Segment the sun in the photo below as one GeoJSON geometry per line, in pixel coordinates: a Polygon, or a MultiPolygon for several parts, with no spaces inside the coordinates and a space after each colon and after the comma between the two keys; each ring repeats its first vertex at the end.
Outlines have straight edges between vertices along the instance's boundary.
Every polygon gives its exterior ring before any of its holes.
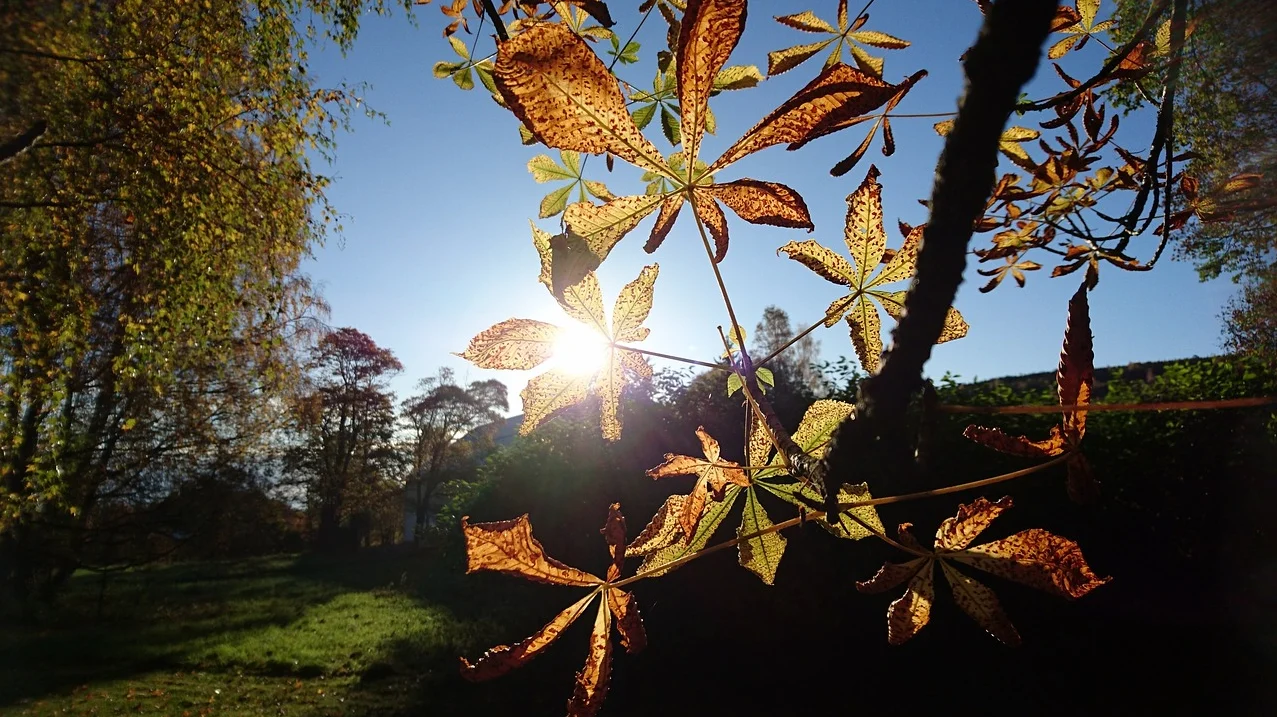
{"type": "Polygon", "coordinates": [[[554,346],[554,361],[557,368],[575,374],[591,374],[600,370],[607,359],[609,351],[608,343],[596,333],[582,326],[567,326],[560,329],[561,333],[554,346]]]}

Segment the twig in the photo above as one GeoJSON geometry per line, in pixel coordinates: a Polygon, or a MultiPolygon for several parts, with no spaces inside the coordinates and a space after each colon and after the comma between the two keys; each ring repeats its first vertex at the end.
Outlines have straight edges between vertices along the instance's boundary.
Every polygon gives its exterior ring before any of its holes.
{"type": "Polygon", "coordinates": [[[722,365],[649,350],[622,344],[614,343],[610,345],[614,348],[631,352],[700,366],[715,370],[727,372],[732,372],[732,369],[722,365]]]}
{"type": "Polygon", "coordinates": [[[885,354],[879,372],[861,383],[856,413],[836,429],[830,451],[816,469],[826,492],[827,510],[835,509],[839,485],[850,480],[857,468],[875,464],[880,471],[913,467],[904,450],[903,421],[910,396],[921,383],[921,372],[940,333],[965,268],[967,249],[976,220],[981,216],[994,186],[1000,136],[1014,108],[1021,88],[1035,73],[1057,4],[1056,0],[997,0],[988,13],[980,35],[964,61],[969,84],[938,164],[930,205],[931,215],[918,257],[916,277],[905,299],[905,312],[893,334],[893,345],[885,354]]]}
{"type": "MultiPolygon", "coordinates": [[[[976,481],[925,491],[838,504],[839,513],[854,508],[889,504],[916,500],[970,490],[1027,476],[1063,462],[1072,454],[1066,453],[1051,460],[1023,469],[976,481]]],[[[700,558],[737,545],[742,542],[790,528],[808,521],[825,518],[828,513],[815,510],[750,533],[741,534],[734,538],[702,549],[672,561],[639,572],[632,576],[610,584],[614,588],[621,588],[651,576],[655,573],[668,571],[700,558]]],[[[851,514],[852,519],[886,542],[907,552],[915,552],[873,529],[851,514]]]]}
{"type": "Polygon", "coordinates": [[[1081,411],[1092,412],[1129,412],[1203,410],[1254,407],[1277,404],[1277,396],[1217,400],[1147,403],[1067,405],[1059,406],[1034,405],[995,406],[940,405],[936,408],[942,413],[957,414],[1013,414],[1017,415],[1040,414],[1081,411]]]}

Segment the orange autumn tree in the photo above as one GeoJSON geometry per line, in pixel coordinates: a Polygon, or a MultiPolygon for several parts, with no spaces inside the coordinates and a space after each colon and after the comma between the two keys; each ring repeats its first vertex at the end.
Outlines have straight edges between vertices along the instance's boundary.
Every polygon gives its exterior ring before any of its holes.
{"type": "MultiPolygon", "coordinates": [[[[817,400],[796,427],[783,425],[767,399],[770,357],[750,356],[719,265],[729,256],[731,214],[745,222],[812,231],[818,226],[798,190],[778,182],[737,176],[733,164],[778,144],[792,150],[864,123],[870,128],[830,171],[837,177],[856,167],[880,132],[884,157],[895,152],[893,122],[915,117],[896,111],[927,73],[919,68],[893,85],[874,51],[906,48],[910,42],[872,28],[866,6],[852,16],[845,0],[834,3],[835,23],[809,10],[774,18],[788,28],[824,38],[771,52],[766,76],[797,75],[808,59],[830,50],[818,72],[716,157],[702,157],[704,136],[717,130],[710,100],[721,92],[746,90],[764,79],[756,66],[728,64],[747,24],[745,0],[643,0],[633,35],[622,39],[604,2],[457,2],[442,8],[450,23],[445,32],[461,60],[438,62],[434,74],[471,90],[476,76],[496,103],[514,115],[524,144],[541,143],[559,154],[535,156],[528,166],[536,182],[568,181],[543,199],[538,214],[561,219],[554,234],[532,225],[542,283],[572,320],[587,327],[607,351],[602,369],[581,376],[553,368],[533,378],[523,392],[526,434],[565,409],[596,395],[603,439],[616,441],[623,429],[619,398],[626,383],[652,373],[645,354],[712,367],[725,373],[725,391],[743,393],[746,456],[723,456],[717,439],[699,428],[700,456],[668,454],[648,477],[696,476],[689,494],[673,493],[633,539],[614,503],[602,531],[613,561],[602,579],[546,556],[527,518],[464,526],[469,571],[494,570],[587,592],[532,636],[461,664],[466,679],[488,680],[532,660],[598,600],[594,628],[567,712],[594,715],[603,704],[610,670],[612,625],[632,653],[647,643],[631,584],[667,573],[712,552],[736,546],[740,564],[771,585],[787,546],[783,530],[811,521],[843,540],[878,539],[906,555],[858,585],[866,593],[906,587],[888,609],[888,640],[899,644],[929,621],[937,562],[958,606],[994,637],[1010,645],[1021,639],[992,590],[965,571],[970,567],[1072,600],[1107,582],[1088,566],[1077,543],[1038,528],[971,546],[1011,499],[974,498],[941,525],[932,548],[924,547],[903,524],[890,535],[875,506],[968,491],[1066,464],[1073,498],[1093,501],[1099,486],[1080,451],[1094,374],[1088,296],[1104,266],[1140,272],[1156,265],[1171,231],[1190,219],[1212,220],[1183,201],[1182,153],[1167,133],[1178,79],[1166,71],[1155,135],[1120,141],[1118,115],[1107,112],[1100,90],[1108,84],[1137,81],[1178,58],[1185,32],[1184,0],[1165,0],[1079,79],[1054,64],[1062,89],[1042,99],[1025,99],[1021,90],[1047,53],[1052,61],[1097,45],[1113,21],[1099,19],[1100,0],[1057,6],[1056,0],[978,0],[967,8],[986,15],[980,36],[963,58],[969,85],[957,109],[933,127],[945,140],[925,225],[901,225],[902,243],[889,249],[877,166],[847,198],[843,237],[848,256],[834,250],[827,231],[779,246],[779,253],[848,290],[809,331],[846,322],[850,343],[867,372],[857,403],[817,400]],[[1003,262],[980,272],[993,278],[981,291],[993,291],[1008,274],[1022,287],[1041,257],[1057,257],[1053,278],[1085,268],[1085,278],[1069,304],[1058,378],[1062,423],[1044,440],[1010,436],[995,428],[971,426],[965,434],[988,447],[1039,461],[1013,473],[917,493],[873,497],[868,484],[890,472],[919,473],[904,415],[934,343],[964,337],[969,327],[952,304],[973,233],[991,235],[989,245],[972,250],[981,262],[1003,262]],[[643,267],[606,310],[596,268],[650,216],[644,249],[655,253],[676,229],[700,241],[728,321],[717,329],[727,363],[717,364],[660,354],[638,346],[651,332],[643,326],[656,296],[657,264],[643,267]],[[639,60],[638,27],[654,13],[666,22],[666,45],[656,52],[656,81],[630,84],[623,76],[639,60]],[[643,193],[616,194],[589,172],[592,157],[627,163],[642,171],[643,193]],[[758,499],[765,492],[793,506],[795,515],[776,521],[758,499]],[[733,539],[709,545],[738,503],[742,514],[733,539]],[[485,25],[496,31],[495,51],[485,57],[477,48],[485,25]],[[881,310],[898,324],[884,352],[881,310]],[[1132,239],[1152,235],[1157,247],[1137,257],[1132,239]],[[636,572],[625,576],[624,561],[641,556],[636,572]],[[660,136],[644,133],[659,114],[660,136]],[[478,27],[469,47],[457,37],[478,27]],[[1013,165],[999,175],[999,154],[1013,165]]],[[[460,355],[483,368],[529,370],[547,362],[564,327],[515,317],[478,333],[460,355]]]]}

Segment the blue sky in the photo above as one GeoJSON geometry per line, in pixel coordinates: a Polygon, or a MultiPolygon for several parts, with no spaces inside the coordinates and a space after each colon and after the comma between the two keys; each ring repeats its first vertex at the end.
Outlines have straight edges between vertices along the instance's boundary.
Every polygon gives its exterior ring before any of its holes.
{"type": "MultiPolygon", "coordinates": [[[[324,82],[368,82],[368,104],[389,116],[389,124],[357,117],[353,132],[340,137],[334,164],[317,169],[336,178],[328,198],[346,216],[344,237],[331,239],[305,268],[320,284],[332,308],[331,325],[357,327],[401,358],[406,371],[392,383],[401,397],[440,366],[452,366],[463,379],[498,378],[511,387],[512,413],[519,410],[518,392],[533,373],[479,370],[451,353],[463,350],[472,336],[503,319],[515,317],[570,323],[537,279],[539,267],[528,224],[551,185],[536,184],[526,169],[527,160],[547,149],[520,145],[514,116],[492,102],[481,86],[468,93],[430,74],[435,61],[456,59],[440,32],[444,18],[433,5],[418,8],[416,28],[400,12],[388,17],[366,16],[355,46],[345,57],[330,48],[313,54],[311,69],[324,82]]],[[[878,139],[859,166],[840,179],[827,170],[859,144],[866,126],[851,128],[791,153],[777,146],[741,161],[719,175],[722,181],[744,177],[783,182],[803,194],[816,225],[815,232],[748,225],[730,214],[732,245],[721,267],[741,323],[751,330],[767,304],[786,309],[798,329],[816,321],[830,301],[846,292],[775,253],[787,241],[813,239],[840,251],[846,196],[860,183],[871,161],[880,168],[889,246],[898,246],[897,219],[916,224],[927,218],[917,199],[927,197],[943,140],[931,128],[936,119],[893,120],[898,150],[883,158],[878,139]]],[[[1219,353],[1221,309],[1235,288],[1226,280],[1200,284],[1190,264],[1164,260],[1153,272],[1132,274],[1109,267],[1091,298],[1097,366],[1219,353]]],[[[955,303],[971,325],[968,337],[937,347],[926,372],[984,378],[1052,369],[1058,358],[1067,301],[1080,275],[1050,279],[1051,255],[1032,257],[1045,265],[1022,290],[1009,280],[991,294],[979,294],[974,256],[955,303]]],[[[654,255],[642,252],[648,220],[618,245],[598,273],[607,302],[648,263],[660,264],[647,349],[711,361],[722,350],[715,327],[729,323],[694,225],[686,215],[654,255]]],[[[896,113],[952,112],[962,87],[958,58],[974,39],[981,17],[974,3],[951,0],[882,0],[874,5],[867,28],[912,41],[911,48],[874,53],[886,57],[885,80],[897,82],[920,68],[930,71],[897,108],[896,113]]],[[[707,138],[702,156],[712,158],[817,73],[824,54],[751,90],[720,94],[711,105],[718,119],[717,136],[707,138]]],[[[836,1],[754,3],[745,34],[729,64],[755,64],[765,71],[768,51],[819,39],[777,24],[771,15],[809,10],[833,21],[836,1]]],[[[640,32],[642,63],[617,70],[629,83],[650,88],[664,23],[653,16],[640,32]]],[[[611,175],[597,159],[587,165],[587,178],[605,181],[615,194],[642,193],[637,173],[619,162],[611,175]]],[[[1151,116],[1125,117],[1118,139],[1131,150],[1144,151],[1151,136],[1151,116]]],[[[854,355],[845,323],[815,332],[825,358],[854,355]]],[[[1064,60],[1076,76],[1104,61],[1104,49],[1092,45],[1064,60]]],[[[1063,85],[1046,64],[1027,90],[1035,99],[1058,91],[1063,85]]],[[[613,1],[619,35],[628,36],[637,18],[613,1]]],[[[1147,260],[1155,246],[1152,236],[1132,242],[1133,253],[1147,260]]],[[[665,152],[670,149],[654,121],[648,134],[665,152]]],[[[538,222],[546,231],[559,231],[557,218],[538,222]]],[[[486,27],[478,47],[492,50],[486,27]]],[[[976,247],[988,242],[988,234],[975,237],[976,247]]]]}

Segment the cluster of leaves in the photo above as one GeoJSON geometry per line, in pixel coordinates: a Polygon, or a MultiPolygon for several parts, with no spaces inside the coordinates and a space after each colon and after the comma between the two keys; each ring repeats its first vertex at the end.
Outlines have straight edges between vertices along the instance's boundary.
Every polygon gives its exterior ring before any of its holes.
{"type": "MultiPolygon", "coordinates": [[[[652,374],[635,343],[644,340],[658,267],[650,266],[620,292],[608,323],[595,271],[619,242],[654,214],[644,249],[653,253],[667,239],[686,204],[717,280],[731,240],[724,205],[746,222],[813,231],[814,223],[803,197],[788,185],[747,178],[720,181],[720,173],[747,156],[780,143],[795,151],[813,140],[864,122],[874,122],[863,142],[831,171],[840,176],[858,163],[881,128],[884,156],[896,149],[889,115],[926,72],[917,71],[897,85],[883,81],[883,62],[864,48],[903,49],[909,42],[868,28],[868,14],[850,18],[845,0],[838,3],[836,25],[808,11],[775,18],[785,26],[828,38],[770,53],[768,77],[792,70],[827,48],[833,48],[816,76],[710,161],[700,156],[705,136],[716,128],[709,100],[720,91],[752,87],[763,78],[753,66],[726,66],[745,28],[744,0],[647,0],[639,11],[660,13],[667,25],[668,50],[660,51],[650,92],[617,78],[614,69],[638,59],[639,46],[614,36],[593,4],[552,3],[544,15],[525,5],[502,7],[518,16],[502,29],[494,63],[478,73],[488,89],[519,121],[525,142],[540,142],[560,155],[538,154],[527,165],[537,181],[567,181],[542,201],[540,217],[561,216],[561,232],[531,228],[542,266],[539,279],[568,315],[594,332],[607,352],[604,368],[585,376],[554,369],[535,377],[524,392],[524,434],[592,394],[600,398],[602,434],[612,441],[620,437],[619,395],[626,382],[652,374]],[[584,174],[587,154],[628,163],[643,173],[644,194],[616,194],[584,174]],[[675,151],[666,155],[643,133],[659,117],[661,132],[675,151]],[[590,45],[608,37],[613,61],[607,63],[590,45]],[[586,26],[582,9],[606,27],[586,26]],[[856,65],[842,63],[844,45],[856,65]]],[[[873,536],[915,557],[906,564],[889,564],[861,588],[871,593],[909,582],[908,593],[888,610],[889,641],[902,643],[926,623],[933,597],[932,568],[939,561],[961,608],[994,636],[1011,645],[1020,639],[990,590],[954,567],[957,562],[1073,599],[1102,584],[1073,542],[1037,528],[971,548],[970,543],[1010,502],[978,499],[942,525],[933,550],[924,549],[901,525],[898,542],[887,535],[875,507],[868,485],[843,485],[837,497],[838,513],[822,511],[827,499],[804,467],[824,456],[835,428],[855,415],[851,402],[817,400],[792,432],[777,419],[764,392],[775,378],[748,355],[724,285],[730,330],[722,335],[728,394],[744,394],[745,454],[740,461],[724,458],[720,443],[702,427],[696,431],[702,455],[669,454],[646,474],[661,481],[695,477],[689,492],[671,494],[637,537],[628,542],[616,504],[603,531],[614,559],[605,581],[546,558],[526,519],[465,527],[471,570],[492,569],[592,590],[526,641],[495,649],[462,671],[473,680],[493,677],[528,661],[600,597],[590,653],[568,712],[592,715],[606,690],[612,621],[631,650],[644,643],[633,597],[621,589],[641,579],[664,575],[710,550],[709,542],[737,506],[741,516],[735,538],[714,548],[736,546],[740,564],[771,585],[787,546],[781,530],[812,520],[837,537],[853,540],[873,536]],[[763,493],[795,506],[797,517],[776,522],[759,499],[763,493]],[[625,557],[643,558],[635,574],[621,577],[625,557]]],[[[1093,91],[1105,82],[1142,77],[1153,46],[1130,45],[1092,80],[1076,81],[1056,67],[1071,89],[1041,103],[1023,102],[1024,111],[1055,110],[1041,128],[1061,132],[1050,145],[1039,130],[1015,125],[1004,132],[998,149],[1031,178],[1025,187],[1016,174],[1004,175],[975,229],[998,232],[994,248],[977,252],[983,260],[1007,258],[986,291],[1008,274],[1023,285],[1025,272],[1040,267],[1023,256],[1029,249],[1045,249],[1067,258],[1058,276],[1090,263],[1087,279],[1072,300],[1057,379],[1063,422],[1042,442],[972,425],[965,435],[996,450],[1068,466],[1070,494],[1093,498],[1095,484],[1079,449],[1094,377],[1087,295],[1101,258],[1126,268],[1144,267],[1117,248],[1087,237],[1080,214],[1118,190],[1147,192],[1159,169],[1157,150],[1143,158],[1113,143],[1118,126],[1093,91]],[[1024,145],[1034,139],[1047,157],[1038,162],[1024,145]],[[1112,151],[1124,164],[1097,168],[1112,151]],[[1058,231],[1069,236],[1062,249],[1052,246],[1058,231]]],[[[889,286],[913,278],[926,226],[901,225],[902,245],[888,250],[878,168],[873,166],[847,201],[844,237],[850,260],[812,240],[788,242],[778,251],[849,291],[830,305],[821,323],[829,327],[846,320],[860,365],[873,374],[883,353],[879,307],[899,320],[907,293],[889,286]]],[[[551,358],[560,328],[543,322],[512,318],[479,333],[461,355],[484,368],[531,369],[551,358]]],[[[1112,26],[1096,20],[1098,1],[1082,0],[1078,7],[1060,9],[1054,27],[1066,37],[1053,45],[1052,57],[1079,50],[1112,26]]],[[[960,338],[969,330],[961,315],[950,307],[940,341],[960,338]]],[[[946,135],[954,125],[941,121],[935,131],[946,135]]]]}

